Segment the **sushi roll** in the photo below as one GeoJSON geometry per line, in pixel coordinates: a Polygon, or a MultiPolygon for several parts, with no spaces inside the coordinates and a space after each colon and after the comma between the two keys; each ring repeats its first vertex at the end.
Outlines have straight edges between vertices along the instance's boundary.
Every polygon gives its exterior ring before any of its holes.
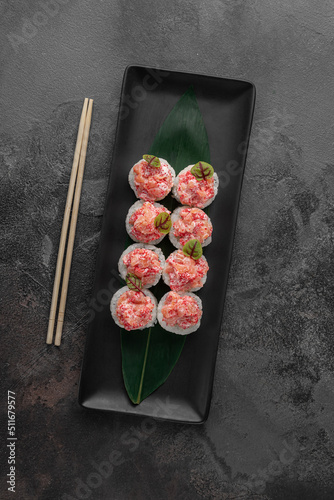
{"type": "Polygon", "coordinates": [[[171,190],[175,179],[175,171],[166,160],[150,155],[144,155],[142,159],[131,168],[128,179],[130,185],[137,197],[145,201],[150,201],[152,202],[161,200],[167,196],[171,190]]]}
{"type": "Polygon", "coordinates": [[[171,226],[170,213],[163,205],[156,203],[137,201],[130,208],[126,218],[126,229],[129,235],[134,241],[139,243],[154,244],[159,244],[169,231],[171,226]]]}
{"type": "Polygon", "coordinates": [[[171,243],[177,248],[181,248],[191,239],[198,239],[202,246],[206,246],[212,241],[212,237],[211,237],[213,229],[211,221],[207,214],[201,209],[194,207],[178,207],[171,215],[172,226],[169,235],[171,243]]]}
{"type": "Polygon", "coordinates": [[[197,291],[205,284],[209,267],[206,258],[202,256],[196,260],[183,252],[183,250],[175,250],[167,259],[162,276],[165,283],[175,292],[182,292],[197,291]]]}
{"type": "Polygon", "coordinates": [[[143,289],[144,288],[148,288],[157,284],[160,279],[165,263],[165,259],[161,250],[153,245],[137,244],[133,244],[126,249],[122,254],[119,260],[118,267],[120,275],[125,281],[127,273],[130,273],[141,279],[143,289]]]}
{"type": "Polygon", "coordinates": [[[129,331],[136,330],[142,330],[151,327],[156,323],[157,305],[157,301],[151,292],[145,289],[139,290],[131,290],[126,286],[116,292],[111,299],[110,308],[111,314],[113,319],[117,325],[129,331]]]}
{"type": "Polygon", "coordinates": [[[213,170],[212,166],[204,162],[198,162],[197,164],[188,166],[179,173],[174,182],[174,185],[172,191],[173,196],[182,204],[192,207],[204,208],[211,204],[218,192],[219,180],[217,175],[213,170]]]}
{"type": "Polygon", "coordinates": [[[162,328],[170,332],[180,335],[186,335],[195,331],[199,328],[202,315],[202,303],[199,297],[192,293],[177,293],[172,291],[165,294],[160,301],[158,305],[157,319],[162,328]]]}

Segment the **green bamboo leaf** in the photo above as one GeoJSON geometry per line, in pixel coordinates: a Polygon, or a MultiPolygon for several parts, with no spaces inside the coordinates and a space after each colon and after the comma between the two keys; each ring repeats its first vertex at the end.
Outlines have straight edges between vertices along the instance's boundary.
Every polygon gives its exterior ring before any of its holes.
{"type": "Polygon", "coordinates": [[[203,119],[197,101],[193,86],[191,86],[183,95],[169,114],[158,132],[148,153],[166,159],[174,169],[177,174],[188,165],[197,163],[199,159],[205,162],[210,163],[210,153],[207,133],[203,119]]]}
{"type": "Polygon", "coordinates": [[[158,168],[161,166],[160,159],[157,157],[153,155],[151,155],[145,154],[144,156],[143,154],[143,159],[147,162],[150,167],[158,168]]]}
{"type": "Polygon", "coordinates": [[[172,224],[171,218],[169,214],[165,212],[160,212],[162,213],[158,214],[154,220],[154,224],[155,226],[159,231],[160,232],[164,234],[168,234],[171,228],[172,224]]]}
{"type": "MultiPolygon", "coordinates": [[[[138,404],[164,383],[172,371],[182,351],[187,336],[177,335],[166,331],[157,323],[153,328],[131,332],[121,329],[122,368],[124,384],[130,399],[134,404],[138,404]]],[[[199,158],[204,162],[210,163],[210,156],[207,132],[203,120],[192,85],[179,100],[166,118],[157,134],[149,151],[150,155],[166,159],[173,167],[177,174],[188,165],[197,163],[199,158]]],[[[153,288],[153,293],[158,301],[170,289],[160,280],[159,284],[153,288]]],[[[166,256],[174,250],[165,237],[160,246],[166,256]]],[[[173,197],[169,196],[162,202],[169,210],[173,210],[177,204],[173,197]]]]}
{"type": "Polygon", "coordinates": [[[130,331],[122,330],[121,340],[123,380],[130,399],[134,404],[138,404],[165,382],[178,360],[186,340],[186,336],[176,335],[165,330],[157,323],[154,327],[141,331],[130,331]]]}
{"type": "Polygon", "coordinates": [[[203,252],[201,244],[199,240],[195,239],[190,239],[192,240],[187,241],[182,250],[184,254],[194,259],[195,260],[197,260],[202,256],[203,252]]]}
{"type": "Polygon", "coordinates": [[[214,173],[214,169],[213,168],[209,163],[201,161],[200,161],[194,165],[191,169],[191,173],[192,173],[198,181],[208,179],[212,177],[214,173]]]}

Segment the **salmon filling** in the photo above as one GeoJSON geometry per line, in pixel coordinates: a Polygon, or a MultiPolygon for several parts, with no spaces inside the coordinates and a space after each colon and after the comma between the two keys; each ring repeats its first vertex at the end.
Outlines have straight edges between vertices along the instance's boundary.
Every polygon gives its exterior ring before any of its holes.
{"type": "Polygon", "coordinates": [[[200,208],[204,208],[205,203],[209,200],[214,197],[214,178],[212,177],[208,179],[201,180],[197,180],[190,170],[179,173],[179,182],[177,190],[178,195],[182,204],[191,206],[195,206],[200,208]]]}
{"type": "Polygon", "coordinates": [[[127,273],[132,273],[136,276],[142,280],[142,284],[144,287],[148,285],[152,285],[155,281],[158,274],[162,271],[162,267],[158,255],[154,251],[146,249],[135,249],[123,257],[123,262],[127,269],[127,273]]]}
{"type": "Polygon", "coordinates": [[[185,208],[180,211],[178,220],[173,225],[174,236],[178,238],[182,246],[191,239],[195,239],[199,240],[201,244],[209,237],[211,236],[213,228],[209,218],[201,209],[195,208],[185,208]]]}
{"type": "Polygon", "coordinates": [[[174,327],[179,327],[183,329],[189,328],[197,324],[202,315],[202,312],[194,298],[189,296],[184,296],[182,297],[175,292],[168,292],[164,305],[161,310],[164,322],[168,325],[174,327]]]}
{"type": "Polygon", "coordinates": [[[170,281],[169,285],[172,290],[177,292],[181,291],[184,292],[194,290],[192,289],[202,287],[202,279],[206,274],[209,268],[206,260],[202,258],[195,260],[190,257],[185,255],[182,250],[178,250],[170,255],[166,261],[165,271],[169,276],[170,281]]]}
{"type": "Polygon", "coordinates": [[[159,239],[162,235],[159,230],[155,227],[154,222],[155,218],[162,212],[171,213],[164,207],[156,207],[150,202],[145,202],[142,206],[132,214],[129,220],[129,224],[133,226],[130,231],[132,236],[138,240],[144,243],[149,243],[159,239]]]}
{"type": "Polygon", "coordinates": [[[120,324],[128,331],[144,327],[146,325],[152,320],[152,313],[154,306],[150,298],[141,292],[130,290],[121,295],[117,303],[116,314],[120,324]]]}
{"type": "Polygon", "coordinates": [[[154,201],[163,199],[170,191],[173,184],[173,180],[171,172],[167,164],[162,162],[160,168],[150,167],[145,160],[142,160],[133,167],[134,177],[134,181],[137,193],[137,196],[145,201],[154,201]]]}

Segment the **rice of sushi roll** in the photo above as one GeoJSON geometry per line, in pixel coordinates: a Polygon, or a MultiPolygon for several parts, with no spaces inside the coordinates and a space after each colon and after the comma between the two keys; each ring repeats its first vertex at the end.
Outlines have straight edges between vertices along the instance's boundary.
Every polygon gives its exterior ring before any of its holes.
{"type": "Polygon", "coordinates": [[[127,273],[130,273],[141,279],[142,287],[144,288],[148,288],[157,284],[160,279],[165,263],[165,259],[162,250],[153,245],[140,244],[134,244],[128,247],[122,254],[119,260],[118,267],[120,275],[125,281],[127,273]]]}
{"type": "Polygon", "coordinates": [[[172,244],[177,248],[182,248],[185,244],[185,243],[191,239],[198,239],[202,246],[207,246],[212,241],[212,237],[211,237],[213,229],[211,221],[207,214],[200,208],[183,206],[176,209],[171,215],[172,227],[169,233],[169,237],[172,244]]]}
{"type": "Polygon", "coordinates": [[[177,293],[172,291],[165,294],[161,299],[158,305],[157,319],[162,328],[170,332],[180,335],[186,335],[195,331],[199,328],[202,315],[202,302],[199,297],[192,293],[177,293]]]}
{"type": "Polygon", "coordinates": [[[162,204],[141,201],[137,201],[129,209],[126,219],[126,229],[130,237],[136,242],[156,245],[156,244],[160,243],[167,233],[157,228],[155,224],[155,220],[157,216],[163,213],[167,214],[169,216],[170,212],[162,204]]]}
{"type": "Polygon", "coordinates": [[[191,169],[196,165],[189,165],[180,172],[175,179],[172,191],[173,196],[179,202],[184,205],[201,208],[203,209],[212,203],[216,196],[218,191],[219,181],[217,174],[214,172],[211,178],[198,179],[192,174],[191,169]]]}
{"type": "Polygon", "coordinates": [[[195,260],[189,256],[185,255],[182,250],[176,250],[166,259],[166,263],[162,275],[164,281],[173,291],[180,292],[197,291],[205,284],[209,267],[206,258],[202,255],[199,259],[195,260]]]}
{"type": "Polygon", "coordinates": [[[116,324],[122,328],[124,328],[128,331],[137,330],[142,330],[151,327],[156,323],[157,307],[157,301],[151,292],[146,289],[138,290],[131,290],[126,286],[116,292],[111,299],[110,308],[112,317],[116,324]]]}
{"type": "Polygon", "coordinates": [[[175,179],[175,171],[167,161],[163,159],[148,155],[144,155],[146,159],[139,160],[131,169],[128,177],[130,185],[137,197],[145,201],[150,201],[152,202],[161,200],[167,196],[171,190],[175,179]],[[151,166],[149,159],[154,158],[159,161],[157,166],[151,166]]]}

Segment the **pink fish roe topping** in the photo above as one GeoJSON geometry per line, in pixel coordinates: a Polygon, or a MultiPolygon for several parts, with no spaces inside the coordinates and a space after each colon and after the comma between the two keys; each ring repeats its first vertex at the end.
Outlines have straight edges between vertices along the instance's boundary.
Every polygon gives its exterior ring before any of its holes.
{"type": "Polygon", "coordinates": [[[191,239],[195,239],[199,240],[201,244],[209,237],[211,236],[213,228],[209,218],[205,212],[198,208],[184,208],[179,213],[179,219],[173,223],[173,228],[174,236],[178,238],[182,246],[191,239]]]}
{"type": "Polygon", "coordinates": [[[154,306],[150,298],[141,292],[130,290],[122,294],[117,302],[116,315],[121,325],[128,331],[144,327],[146,325],[152,320],[152,313],[154,306]]]}
{"type": "Polygon", "coordinates": [[[127,254],[123,258],[123,262],[127,269],[127,273],[132,273],[136,276],[142,280],[142,284],[144,287],[150,285],[154,283],[158,274],[162,271],[162,267],[158,255],[154,251],[147,249],[142,248],[138,248],[133,250],[127,254]]]}
{"type": "Polygon", "coordinates": [[[170,281],[169,285],[172,290],[177,292],[180,291],[184,292],[192,290],[196,288],[202,287],[202,279],[206,274],[209,269],[209,267],[205,259],[202,257],[197,260],[195,260],[190,257],[185,255],[182,250],[177,250],[170,255],[166,261],[165,271],[169,276],[170,281]]]}
{"type": "Polygon", "coordinates": [[[178,195],[182,204],[194,207],[204,208],[205,203],[209,200],[214,197],[214,178],[212,177],[208,179],[201,180],[197,180],[190,170],[185,170],[178,175],[179,181],[177,191],[178,195]]]}
{"type": "Polygon", "coordinates": [[[163,319],[168,326],[175,326],[186,329],[197,324],[202,315],[202,312],[195,299],[190,296],[181,296],[175,292],[172,291],[168,293],[161,311],[163,319]]]}
{"type": "Polygon", "coordinates": [[[157,168],[149,166],[147,162],[143,159],[136,164],[133,168],[135,185],[137,193],[137,196],[145,201],[155,201],[163,199],[171,190],[173,183],[172,175],[167,163],[161,162],[161,166],[157,168]]]}
{"type": "Polygon", "coordinates": [[[145,243],[149,243],[159,239],[162,235],[159,230],[155,228],[154,221],[155,217],[163,212],[170,213],[165,207],[156,207],[150,202],[144,202],[143,205],[132,214],[129,220],[129,224],[133,226],[130,230],[131,235],[135,238],[141,242],[145,243]]]}

